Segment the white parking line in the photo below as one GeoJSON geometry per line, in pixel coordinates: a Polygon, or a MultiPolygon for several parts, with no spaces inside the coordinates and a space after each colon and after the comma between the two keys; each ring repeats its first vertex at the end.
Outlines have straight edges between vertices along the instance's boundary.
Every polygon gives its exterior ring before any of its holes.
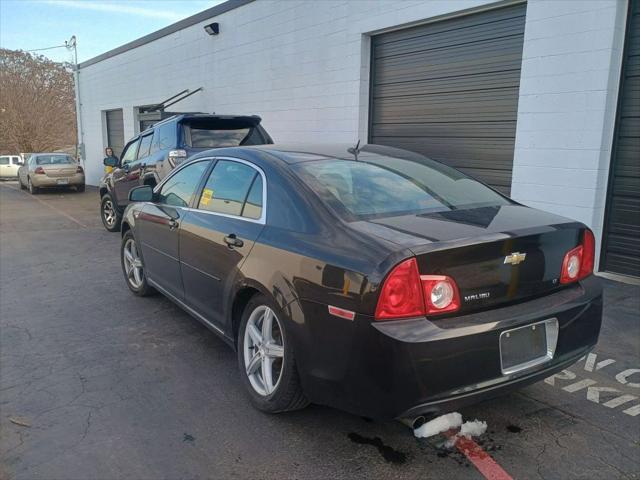
{"type": "MultiPolygon", "coordinates": [[[[559,381],[574,381],[571,383],[560,388],[567,393],[575,393],[581,391],[585,391],[587,400],[611,409],[624,405],[629,408],[622,410],[623,413],[634,417],[640,415],[640,403],[629,407],[627,404],[638,400],[638,396],[623,391],[618,388],[607,386],[598,386],[598,381],[588,378],[582,379],[578,379],[577,374],[570,370],[564,370],[545,379],[545,383],[552,386],[558,386],[559,381]],[[601,394],[608,394],[609,397],[617,395],[607,401],[601,401],[601,394]]],[[[640,383],[630,381],[629,377],[640,374],[640,369],[634,368],[626,369],[614,375],[612,371],[607,372],[624,388],[640,388],[640,383]]],[[[609,365],[616,363],[615,359],[607,359],[597,362],[597,355],[591,352],[586,358],[584,366],[584,371],[591,372],[597,371],[609,365]]],[[[574,370],[579,365],[575,364],[574,370]]]]}

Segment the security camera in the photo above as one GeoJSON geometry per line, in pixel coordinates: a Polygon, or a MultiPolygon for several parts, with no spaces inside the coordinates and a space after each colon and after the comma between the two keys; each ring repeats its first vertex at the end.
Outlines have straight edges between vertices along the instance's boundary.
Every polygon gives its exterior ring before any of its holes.
{"type": "Polygon", "coordinates": [[[219,25],[216,21],[216,23],[212,23],[204,26],[204,30],[210,35],[217,35],[219,32],[219,25]]]}

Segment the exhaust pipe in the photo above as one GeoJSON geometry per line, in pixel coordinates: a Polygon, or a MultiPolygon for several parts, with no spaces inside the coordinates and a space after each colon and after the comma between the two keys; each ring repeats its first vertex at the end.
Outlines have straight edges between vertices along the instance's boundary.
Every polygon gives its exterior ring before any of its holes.
{"type": "Polygon", "coordinates": [[[425,423],[426,423],[426,418],[421,415],[416,417],[410,418],[400,418],[399,421],[404,424],[406,425],[413,430],[417,429],[425,423]]]}

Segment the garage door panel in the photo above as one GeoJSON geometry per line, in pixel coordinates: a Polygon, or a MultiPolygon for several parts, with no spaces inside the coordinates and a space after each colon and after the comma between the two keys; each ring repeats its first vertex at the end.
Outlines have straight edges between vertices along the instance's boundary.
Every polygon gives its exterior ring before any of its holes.
{"type": "Polygon", "coordinates": [[[458,168],[508,193],[511,182],[526,5],[519,5],[487,11],[380,35],[373,38],[372,47],[371,103],[369,141],[415,151],[458,168]]]}
{"type": "MultiPolygon", "coordinates": [[[[640,51],[640,31],[632,29],[629,33],[628,48],[631,51],[636,52],[640,51]]],[[[638,22],[637,17],[640,15],[636,14],[634,17],[635,22],[638,22]]]]}
{"type": "Polygon", "coordinates": [[[617,161],[614,167],[614,175],[619,176],[636,177],[640,177],[640,161],[638,160],[640,157],[640,150],[636,149],[623,152],[622,149],[618,149],[616,153],[617,161]]]}
{"type": "Polygon", "coordinates": [[[388,123],[407,123],[440,122],[455,120],[459,122],[469,122],[493,120],[515,121],[517,117],[517,98],[514,98],[513,91],[518,89],[503,89],[499,91],[482,91],[460,92],[423,96],[381,98],[376,101],[376,110],[372,119],[373,124],[388,123]]]}
{"type": "Polygon", "coordinates": [[[378,83],[382,84],[400,81],[418,80],[432,78],[440,78],[448,76],[457,76],[511,70],[521,67],[522,38],[510,39],[509,45],[504,45],[499,42],[474,46],[462,46],[451,49],[443,49],[436,52],[429,52],[386,58],[375,62],[374,74],[378,83]]]}
{"type": "Polygon", "coordinates": [[[621,255],[615,252],[609,252],[607,256],[607,270],[629,276],[638,276],[638,272],[640,272],[640,260],[637,256],[629,255],[621,255]]]}
{"type": "Polygon", "coordinates": [[[613,185],[613,189],[612,194],[615,196],[620,196],[633,197],[640,198],[640,177],[624,176],[616,176],[615,181],[613,185]]]}
{"type": "Polygon", "coordinates": [[[504,137],[513,137],[515,134],[516,123],[515,120],[510,122],[460,122],[457,129],[453,131],[448,123],[419,123],[403,124],[401,127],[395,124],[385,124],[385,123],[373,125],[373,136],[378,137],[390,136],[423,137],[447,137],[456,138],[461,136],[466,137],[480,137],[478,138],[491,137],[497,138],[504,137]],[[402,130],[402,135],[397,135],[398,129],[402,130]]]}
{"type": "Polygon", "coordinates": [[[487,169],[511,170],[513,154],[513,149],[510,141],[503,139],[484,139],[483,143],[475,139],[456,139],[453,146],[450,138],[440,138],[418,139],[398,137],[375,137],[372,143],[393,146],[413,151],[443,162],[457,168],[463,168],[469,166],[476,168],[483,167],[487,169]]]}
{"type": "Polygon", "coordinates": [[[108,146],[110,146],[116,156],[120,157],[124,146],[124,132],[123,111],[120,109],[116,110],[110,110],[105,112],[106,121],[107,137],[108,146]]]}
{"type": "Polygon", "coordinates": [[[374,54],[376,59],[382,58],[394,55],[402,55],[425,51],[436,50],[440,48],[449,48],[489,41],[494,41],[498,38],[505,39],[512,36],[523,35],[525,17],[518,17],[504,22],[494,23],[495,29],[489,30],[485,24],[472,26],[462,30],[451,30],[413,38],[402,42],[387,42],[379,44],[374,42],[374,54]]]}
{"type": "Polygon", "coordinates": [[[619,134],[623,137],[628,137],[633,140],[630,142],[636,142],[636,144],[640,145],[640,116],[636,117],[630,117],[632,116],[621,119],[619,127],[619,134]]]}
{"type": "Polygon", "coordinates": [[[637,240],[640,239],[640,224],[638,221],[638,213],[640,210],[640,197],[614,196],[612,199],[612,206],[610,219],[611,221],[609,231],[612,234],[625,235],[633,238],[637,240]]]}
{"type": "MultiPolygon", "coordinates": [[[[608,189],[607,212],[603,242],[603,264],[605,270],[628,275],[640,276],[640,15],[636,14],[630,17],[625,42],[625,56],[623,63],[614,145],[612,159],[610,184],[608,189]]],[[[640,1],[632,0],[632,8],[637,12],[640,8],[640,1]]]]}
{"type": "Polygon", "coordinates": [[[382,84],[376,89],[375,98],[385,98],[401,96],[428,95],[439,93],[466,92],[476,90],[484,90],[504,88],[518,88],[520,79],[520,69],[516,68],[510,71],[491,72],[461,76],[440,78],[402,82],[398,83],[382,84]],[[492,87],[487,88],[488,84],[492,87]]]}
{"type": "Polygon", "coordinates": [[[382,44],[407,41],[418,37],[422,37],[449,31],[454,32],[459,35],[464,35],[465,29],[479,25],[484,25],[488,28],[493,28],[501,22],[507,21],[511,19],[524,17],[524,10],[519,6],[514,6],[493,11],[491,16],[486,16],[480,19],[475,15],[465,15],[442,22],[431,23],[426,29],[421,26],[393,31],[373,38],[377,44],[382,44]]]}
{"type": "Polygon", "coordinates": [[[625,74],[628,76],[636,76],[640,75],[640,55],[628,56],[627,62],[625,66],[625,74]]]}

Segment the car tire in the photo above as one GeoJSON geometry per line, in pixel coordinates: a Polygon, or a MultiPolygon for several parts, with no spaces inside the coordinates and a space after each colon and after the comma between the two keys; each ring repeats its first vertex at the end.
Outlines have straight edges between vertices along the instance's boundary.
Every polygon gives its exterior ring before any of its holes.
{"type": "Polygon", "coordinates": [[[27,177],[27,181],[28,183],[27,187],[30,193],[30,194],[35,195],[39,193],[39,188],[38,188],[34,186],[33,185],[30,177],[27,177]]]}
{"type": "Polygon", "coordinates": [[[110,193],[106,193],[101,197],[100,212],[101,219],[106,231],[115,232],[120,230],[121,222],[122,219],[115,202],[110,193]]]}
{"type": "Polygon", "coordinates": [[[85,185],[84,184],[76,186],[76,192],[81,193],[85,192],[85,185]]]}
{"type": "Polygon", "coordinates": [[[123,236],[121,244],[121,266],[128,288],[136,295],[143,297],[155,293],[155,289],[148,284],[144,267],[143,257],[131,230],[128,230],[123,236]]]}
{"type": "Polygon", "coordinates": [[[21,179],[21,177],[18,177],[19,186],[21,190],[25,190],[26,188],[26,187],[23,183],[21,179]]]}
{"type": "Polygon", "coordinates": [[[253,405],[259,410],[269,413],[276,413],[296,410],[306,407],[309,403],[301,387],[291,339],[286,330],[283,313],[266,296],[259,294],[252,297],[243,312],[237,340],[238,360],[241,379],[253,405]],[[263,343],[265,328],[264,320],[269,311],[272,315],[270,341],[263,343]],[[265,388],[263,373],[265,368],[271,369],[269,386],[265,388]],[[249,333],[251,328],[257,328],[261,336],[259,342],[255,336],[257,332],[249,333]],[[249,373],[249,366],[253,360],[253,373],[249,373]],[[280,350],[283,356],[277,356],[280,350]],[[261,363],[256,368],[256,362],[261,363]]]}

